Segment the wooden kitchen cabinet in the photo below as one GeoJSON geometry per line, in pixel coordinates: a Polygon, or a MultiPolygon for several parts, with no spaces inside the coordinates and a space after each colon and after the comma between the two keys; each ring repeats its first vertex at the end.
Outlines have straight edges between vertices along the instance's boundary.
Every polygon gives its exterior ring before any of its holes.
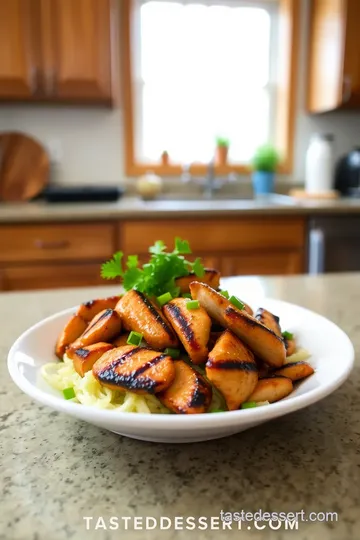
{"type": "Polygon", "coordinates": [[[12,100],[54,102],[95,103],[111,104],[112,100],[112,56],[114,36],[114,20],[116,12],[113,8],[113,0],[0,0],[0,99],[12,100]]]}
{"type": "Polygon", "coordinates": [[[314,113],[326,112],[331,110],[351,108],[355,109],[360,108],[360,41],[359,36],[360,0],[311,0],[310,17],[309,49],[308,68],[308,111],[314,113]]]}
{"type": "Polygon", "coordinates": [[[43,264],[7,267],[1,271],[0,284],[3,290],[9,291],[24,290],[31,290],[52,289],[74,287],[87,287],[99,285],[104,285],[104,281],[100,275],[100,261],[99,263],[67,264],[62,263],[58,264],[43,264]]]}
{"type": "Polygon", "coordinates": [[[133,254],[139,254],[142,263],[149,257],[147,252],[148,246],[158,239],[164,240],[167,246],[172,249],[175,236],[179,236],[189,241],[193,251],[193,256],[202,258],[206,266],[218,268],[224,276],[245,275],[294,274],[303,273],[305,266],[305,221],[302,217],[290,218],[274,217],[268,218],[221,219],[133,221],[120,224],[119,233],[119,248],[123,250],[126,255],[133,254]]]}
{"type": "Polygon", "coordinates": [[[38,78],[39,61],[36,37],[37,32],[36,23],[36,7],[33,0],[0,0],[0,98],[11,99],[26,99],[35,95],[38,89],[38,78]]]}
{"type": "Polygon", "coordinates": [[[111,57],[110,0],[41,0],[41,4],[43,56],[43,70],[45,82],[45,91],[48,96],[63,99],[74,99],[94,101],[111,101],[111,57]]]}
{"type": "Polygon", "coordinates": [[[92,286],[105,284],[100,275],[101,264],[113,255],[116,245],[115,237],[116,227],[114,223],[88,223],[65,223],[17,225],[1,225],[0,230],[0,289],[5,290],[21,290],[92,286]]]}

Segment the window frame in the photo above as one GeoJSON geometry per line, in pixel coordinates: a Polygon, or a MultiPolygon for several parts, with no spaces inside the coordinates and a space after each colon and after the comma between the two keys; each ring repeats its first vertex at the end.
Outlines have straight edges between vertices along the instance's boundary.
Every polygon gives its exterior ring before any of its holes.
{"type": "MultiPolygon", "coordinates": [[[[279,77],[275,112],[276,118],[276,131],[274,143],[284,157],[278,168],[278,172],[287,174],[291,173],[293,165],[293,150],[295,130],[296,76],[300,11],[300,0],[279,0],[278,9],[278,39],[281,44],[279,51],[281,71],[279,77]]],[[[122,88],[124,155],[125,174],[130,177],[139,176],[147,172],[151,171],[163,176],[180,176],[182,172],[182,165],[169,163],[169,165],[141,162],[136,161],[135,148],[135,127],[136,117],[134,107],[136,96],[133,86],[134,82],[133,73],[133,53],[134,31],[133,18],[137,0],[121,0],[121,34],[120,38],[122,69],[122,88]]],[[[223,175],[232,173],[245,174],[250,172],[250,166],[230,163],[226,165],[216,165],[215,170],[216,174],[223,175]]],[[[190,169],[190,173],[196,175],[205,175],[207,164],[193,163],[190,169]]],[[[193,0],[199,3],[204,3],[204,0],[193,0]]],[[[249,5],[258,3],[248,0],[249,5]]]]}

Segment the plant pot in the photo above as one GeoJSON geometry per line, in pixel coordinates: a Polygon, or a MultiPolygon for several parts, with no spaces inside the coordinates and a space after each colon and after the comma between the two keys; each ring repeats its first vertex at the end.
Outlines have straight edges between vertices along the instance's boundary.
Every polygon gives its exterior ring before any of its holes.
{"type": "Polygon", "coordinates": [[[266,196],[274,192],[274,185],[275,173],[271,172],[263,171],[253,171],[252,178],[253,188],[255,196],[266,196]]]}
{"type": "Polygon", "coordinates": [[[219,165],[227,165],[228,151],[229,150],[227,146],[217,146],[216,151],[216,163],[219,165]]]}
{"type": "Polygon", "coordinates": [[[167,151],[164,151],[161,156],[161,162],[163,166],[169,166],[169,155],[167,151]]]}

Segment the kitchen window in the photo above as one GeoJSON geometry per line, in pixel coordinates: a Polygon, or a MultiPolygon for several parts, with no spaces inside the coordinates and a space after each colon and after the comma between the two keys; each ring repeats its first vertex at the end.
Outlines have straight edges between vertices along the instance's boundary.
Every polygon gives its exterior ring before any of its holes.
{"type": "Polygon", "coordinates": [[[184,166],[192,163],[194,172],[200,172],[214,156],[216,137],[223,137],[230,140],[228,164],[222,172],[245,172],[255,148],[264,142],[271,141],[279,147],[283,157],[283,169],[289,169],[291,164],[292,122],[294,72],[291,68],[294,55],[292,49],[286,49],[290,44],[294,45],[296,0],[123,0],[123,39],[125,138],[126,174],[135,175],[150,170],[165,174],[178,174],[184,166]],[[170,155],[168,164],[160,158],[165,150],[170,155]]]}

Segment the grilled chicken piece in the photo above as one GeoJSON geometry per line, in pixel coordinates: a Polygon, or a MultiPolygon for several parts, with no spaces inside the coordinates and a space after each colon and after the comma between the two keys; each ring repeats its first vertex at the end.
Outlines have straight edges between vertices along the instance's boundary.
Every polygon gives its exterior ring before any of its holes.
{"type": "Polygon", "coordinates": [[[243,402],[247,401],[248,396],[252,393],[256,386],[258,379],[258,370],[253,354],[230,330],[226,330],[218,340],[214,348],[210,353],[206,366],[206,375],[213,385],[221,392],[225,399],[229,410],[237,410],[243,402]]]}
{"type": "Polygon", "coordinates": [[[231,306],[226,309],[225,314],[225,320],[229,328],[249,346],[254,353],[270,367],[279,367],[284,364],[286,356],[286,352],[283,340],[269,329],[254,318],[248,315],[244,311],[240,311],[231,306]]]}
{"type": "Polygon", "coordinates": [[[195,364],[200,364],[206,361],[208,353],[207,345],[209,340],[211,325],[211,319],[202,307],[192,310],[187,309],[186,305],[188,301],[186,298],[177,298],[172,300],[163,307],[163,311],[184,347],[191,360],[195,364]]]}
{"type": "Polygon", "coordinates": [[[256,313],[255,318],[261,322],[262,324],[274,332],[277,336],[282,337],[281,334],[281,330],[279,322],[279,317],[273,314],[269,311],[263,308],[259,308],[256,313]]]}
{"type": "Polygon", "coordinates": [[[67,351],[67,356],[73,360],[73,364],[76,371],[82,378],[85,374],[85,373],[91,370],[95,362],[106,352],[114,348],[115,347],[111,344],[103,342],[99,342],[94,344],[83,347],[84,348],[73,349],[70,347],[67,351]]]}
{"type": "Polygon", "coordinates": [[[81,336],[71,345],[72,349],[82,348],[99,342],[109,342],[117,335],[121,332],[121,320],[117,312],[111,309],[106,309],[96,315],[89,324],[81,336]]]}
{"type": "Polygon", "coordinates": [[[175,375],[175,370],[174,363],[171,357],[162,353],[146,348],[128,345],[106,352],[93,366],[92,371],[95,378],[104,386],[114,390],[124,389],[138,394],[155,393],[165,390],[173,382],[175,375]]]}
{"type": "Polygon", "coordinates": [[[210,405],[212,397],[212,391],[211,387],[201,375],[185,362],[181,360],[174,361],[175,371],[175,378],[171,385],[164,391],[157,396],[164,405],[170,410],[178,414],[184,414],[205,413],[208,409],[210,405]]]}
{"type": "Polygon", "coordinates": [[[255,358],[256,363],[258,368],[258,375],[259,379],[262,378],[267,377],[269,373],[269,366],[263,362],[263,361],[258,358],[255,358]]]}
{"type": "Polygon", "coordinates": [[[284,342],[286,350],[286,356],[290,356],[296,352],[296,343],[295,339],[290,339],[284,338],[284,342]]]}
{"type": "Polygon", "coordinates": [[[209,340],[208,345],[209,350],[211,350],[215,345],[218,339],[220,338],[224,331],[224,329],[220,331],[211,331],[209,340]]]}
{"type": "Polygon", "coordinates": [[[127,330],[133,330],[142,334],[145,340],[152,348],[161,350],[161,349],[177,347],[179,344],[178,340],[169,323],[160,310],[158,306],[142,293],[135,290],[129,290],[120,300],[116,306],[116,310],[120,316],[127,330]]]}
{"type": "Polygon", "coordinates": [[[275,402],[284,398],[292,392],[293,388],[292,382],[289,378],[281,376],[276,375],[265,378],[259,380],[255,388],[255,389],[249,397],[247,401],[251,401],[260,402],[267,401],[271,403],[275,402]]]}
{"type": "Polygon", "coordinates": [[[277,375],[281,375],[287,377],[293,381],[296,381],[302,379],[311,375],[314,373],[314,369],[306,361],[301,361],[286,364],[282,367],[272,372],[277,375]]]}
{"type": "Polygon", "coordinates": [[[174,281],[179,288],[181,293],[189,293],[190,289],[189,288],[190,282],[197,281],[208,284],[210,286],[215,289],[218,289],[220,285],[220,272],[214,269],[205,268],[205,272],[204,276],[200,277],[196,276],[195,272],[190,272],[190,274],[186,276],[178,278],[174,281]]]}
{"type": "Polygon", "coordinates": [[[73,342],[85,331],[87,326],[87,322],[81,317],[75,313],[71,318],[65,326],[57,341],[55,349],[55,354],[61,361],[65,352],[69,345],[73,342]]]}
{"type": "Polygon", "coordinates": [[[123,346],[128,345],[127,342],[130,332],[126,332],[117,337],[113,340],[112,341],[112,345],[113,343],[114,347],[119,347],[123,346]]]}
{"type": "Polygon", "coordinates": [[[283,365],[286,356],[286,352],[283,339],[278,336],[245,311],[236,308],[224,297],[205,284],[197,282],[192,282],[190,286],[192,297],[198,300],[212,318],[216,320],[221,325],[228,328],[242,340],[253,352],[253,353],[267,364],[273,367],[279,367],[283,365]]]}
{"type": "Polygon", "coordinates": [[[253,310],[247,303],[243,302],[245,306],[244,308],[244,312],[245,311],[251,316],[253,316],[254,313],[253,310]]]}
{"type": "Polygon", "coordinates": [[[113,297],[102,298],[89,301],[82,304],[80,306],[78,309],[77,314],[82,317],[85,321],[89,322],[99,313],[104,310],[109,309],[114,309],[121,296],[111,296],[113,297]]]}

